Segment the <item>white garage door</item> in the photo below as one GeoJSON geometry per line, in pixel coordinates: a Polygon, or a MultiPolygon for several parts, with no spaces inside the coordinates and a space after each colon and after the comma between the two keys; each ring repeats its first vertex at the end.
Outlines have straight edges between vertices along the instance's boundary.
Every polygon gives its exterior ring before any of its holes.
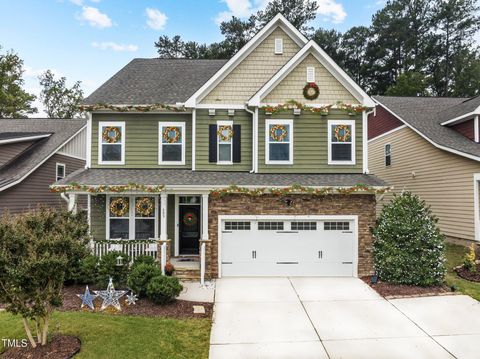
{"type": "Polygon", "coordinates": [[[253,220],[238,218],[221,220],[221,236],[220,240],[221,252],[221,276],[349,276],[356,275],[356,265],[357,249],[354,225],[355,221],[350,218],[344,219],[340,218],[319,220],[311,219],[257,219],[253,220]]]}

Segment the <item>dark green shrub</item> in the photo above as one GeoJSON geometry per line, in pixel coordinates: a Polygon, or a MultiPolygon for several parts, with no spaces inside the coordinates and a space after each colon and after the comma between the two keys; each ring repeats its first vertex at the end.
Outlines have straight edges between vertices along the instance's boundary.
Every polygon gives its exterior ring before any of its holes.
{"type": "Polygon", "coordinates": [[[128,285],[130,289],[141,297],[145,297],[147,290],[147,286],[151,279],[152,278],[161,275],[161,271],[159,267],[155,264],[140,263],[133,268],[128,278],[128,285]]]}
{"type": "Polygon", "coordinates": [[[96,284],[102,287],[106,287],[111,276],[114,286],[119,287],[124,287],[127,283],[127,279],[129,272],[129,258],[127,255],[117,251],[113,251],[109,253],[102,256],[97,269],[96,284]],[[121,267],[117,265],[117,259],[120,255],[123,258],[121,267]]]}
{"type": "Polygon", "coordinates": [[[91,284],[96,282],[99,258],[93,255],[88,255],[80,261],[80,263],[74,277],[74,281],[79,284],[91,284]]]}
{"type": "Polygon", "coordinates": [[[175,299],[180,293],[183,289],[183,286],[179,283],[178,278],[165,276],[160,275],[152,278],[147,286],[147,294],[148,298],[158,304],[166,304],[175,301],[175,299]]]}
{"type": "Polygon", "coordinates": [[[438,219],[432,213],[429,206],[417,196],[408,192],[399,195],[395,195],[391,202],[384,207],[377,221],[376,227],[372,231],[375,238],[373,247],[375,268],[381,280],[392,283],[425,286],[438,285],[443,282],[445,271],[445,249],[444,238],[437,226],[438,219]]]}
{"type": "Polygon", "coordinates": [[[155,258],[154,258],[151,256],[146,255],[143,255],[136,257],[132,265],[131,269],[133,270],[137,265],[144,264],[149,264],[154,265],[155,263],[155,258]]]}

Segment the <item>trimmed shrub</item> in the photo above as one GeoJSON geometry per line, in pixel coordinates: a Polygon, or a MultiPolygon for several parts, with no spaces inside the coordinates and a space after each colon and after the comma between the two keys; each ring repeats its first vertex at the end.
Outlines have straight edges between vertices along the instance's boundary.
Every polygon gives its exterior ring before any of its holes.
{"type": "Polygon", "coordinates": [[[180,293],[183,289],[183,286],[179,282],[178,278],[165,276],[160,275],[152,278],[147,286],[147,295],[149,299],[158,304],[166,304],[175,301],[175,299],[180,293]]]}
{"type": "Polygon", "coordinates": [[[141,264],[147,264],[154,265],[155,263],[155,258],[154,258],[151,256],[146,255],[143,255],[136,257],[133,263],[131,268],[132,270],[137,266],[141,264]]]}
{"type": "Polygon", "coordinates": [[[375,268],[380,278],[384,281],[396,284],[401,284],[425,286],[438,285],[443,282],[445,271],[445,250],[444,237],[437,226],[438,219],[432,213],[429,206],[417,196],[409,192],[405,192],[400,195],[395,195],[391,202],[383,207],[382,211],[372,232],[375,238],[373,246],[375,268]]]}
{"type": "Polygon", "coordinates": [[[96,280],[96,284],[102,287],[106,287],[109,281],[110,276],[112,278],[114,286],[121,287],[127,285],[127,279],[129,272],[129,259],[128,255],[122,253],[117,251],[112,251],[102,256],[98,264],[96,280]],[[117,257],[121,255],[123,264],[120,266],[117,265],[117,257]]]}
{"type": "Polygon", "coordinates": [[[160,276],[161,272],[160,268],[154,264],[140,263],[133,268],[128,278],[128,285],[131,290],[139,295],[140,298],[146,296],[147,290],[147,286],[150,281],[153,277],[160,276]]]}
{"type": "Polygon", "coordinates": [[[96,282],[97,274],[97,269],[99,258],[93,255],[88,255],[80,261],[79,265],[74,277],[74,281],[78,284],[91,284],[96,282]]]}
{"type": "Polygon", "coordinates": [[[469,251],[464,255],[463,260],[463,267],[473,273],[477,272],[476,271],[476,260],[475,245],[472,243],[469,248],[469,251]]]}

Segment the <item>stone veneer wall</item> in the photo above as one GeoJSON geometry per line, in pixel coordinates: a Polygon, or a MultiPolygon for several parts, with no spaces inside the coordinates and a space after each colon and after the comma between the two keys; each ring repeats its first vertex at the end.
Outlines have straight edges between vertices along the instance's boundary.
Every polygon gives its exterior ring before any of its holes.
{"type": "Polygon", "coordinates": [[[305,195],[292,195],[287,198],[294,200],[289,208],[285,203],[285,197],[267,196],[253,197],[241,195],[229,195],[222,197],[209,197],[209,235],[211,242],[207,255],[207,275],[213,278],[218,278],[218,215],[355,215],[359,215],[358,228],[359,243],[358,254],[358,276],[365,276],[373,273],[373,250],[372,245],[373,239],[370,229],[375,223],[375,211],[376,203],[374,195],[364,194],[355,194],[351,195],[330,195],[325,197],[305,195]]]}

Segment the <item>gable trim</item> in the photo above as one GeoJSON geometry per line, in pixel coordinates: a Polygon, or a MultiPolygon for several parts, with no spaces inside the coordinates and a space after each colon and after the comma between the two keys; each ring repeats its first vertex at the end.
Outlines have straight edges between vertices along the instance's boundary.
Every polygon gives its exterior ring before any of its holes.
{"type": "Polygon", "coordinates": [[[386,136],[396,132],[402,129],[407,128],[407,125],[403,124],[395,128],[370,139],[367,142],[369,143],[374,141],[378,139],[380,139],[386,136]]]}
{"type": "Polygon", "coordinates": [[[10,139],[0,140],[0,145],[7,144],[9,144],[23,142],[36,140],[44,138],[51,136],[51,134],[45,134],[41,135],[36,135],[21,137],[12,138],[10,139]]]}
{"type": "Polygon", "coordinates": [[[456,122],[458,122],[467,118],[471,116],[480,115],[480,106],[473,111],[462,115],[452,119],[442,122],[441,125],[443,126],[451,124],[453,124],[456,122]]]}
{"type": "MultiPolygon", "coordinates": [[[[477,161],[480,161],[480,157],[476,156],[444,146],[437,143],[427,137],[421,132],[407,122],[401,117],[393,111],[383,104],[374,99],[374,102],[381,106],[405,124],[409,128],[415,132],[435,147],[448,152],[464,157],[477,161]]],[[[374,138],[377,139],[378,137],[374,138]]]]}
{"type": "Polygon", "coordinates": [[[312,54],[343,86],[363,105],[369,107],[374,107],[375,103],[358,84],[355,83],[352,78],[342,70],[312,39],[274,75],[248,102],[248,106],[260,106],[261,100],[273,90],[283,79],[310,54],[312,54]]]}
{"type": "Polygon", "coordinates": [[[244,46],[218,71],[185,102],[185,107],[193,108],[197,106],[197,102],[201,101],[210,91],[214,88],[248,56],[266,37],[272,33],[277,24],[283,30],[301,47],[305,45],[308,40],[281,14],[278,14],[267,24],[244,46]]]}

